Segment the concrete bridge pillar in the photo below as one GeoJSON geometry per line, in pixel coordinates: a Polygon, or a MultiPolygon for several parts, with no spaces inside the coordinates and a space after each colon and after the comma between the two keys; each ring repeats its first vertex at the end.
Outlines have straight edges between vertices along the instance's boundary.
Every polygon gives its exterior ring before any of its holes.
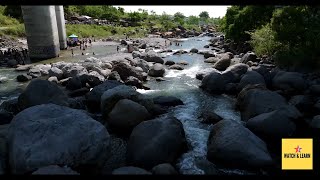
{"type": "Polygon", "coordinates": [[[57,23],[56,15],[55,6],[21,6],[23,15],[27,39],[29,54],[31,61],[35,61],[47,59],[57,57],[60,51],[59,39],[57,23]]]}
{"type": "Polygon", "coordinates": [[[63,6],[61,5],[59,6],[55,6],[56,16],[58,31],[59,37],[60,49],[62,50],[67,48],[67,38],[66,33],[65,22],[63,6]]]}

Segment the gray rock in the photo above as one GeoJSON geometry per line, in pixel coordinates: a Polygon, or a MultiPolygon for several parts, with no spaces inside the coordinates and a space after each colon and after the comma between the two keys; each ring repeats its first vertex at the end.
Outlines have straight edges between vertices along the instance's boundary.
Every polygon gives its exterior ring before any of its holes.
{"type": "Polygon", "coordinates": [[[210,57],[215,57],[215,55],[213,51],[206,51],[208,52],[204,52],[204,54],[203,54],[205,59],[209,58],[210,57]]]}
{"type": "Polygon", "coordinates": [[[101,97],[104,92],[117,86],[118,86],[123,84],[117,81],[112,80],[108,80],[99,85],[94,87],[88,94],[87,92],[86,99],[86,105],[90,113],[91,112],[100,112],[101,98],[101,97]]]}
{"type": "Polygon", "coordinates": [[[0,77],[0,84],[3,83],[9,82],[7,81],[10,80],[6,77],[0,77]]]}
{"type": "Polygon", "coordinates": [[[205,58],[204,62],[209,63],[213,63],[213,64],[217,62],[218,60],[219,62],[219,58],[217,57],[210,57],[206,59],[205,58]]]}
{"type": "Polygon", "coordinates": [[[165,65],[169,65],[170,66],[175,64],[175,62],[170,60],[167,60],[165,63],[165,65]]]}
{"type": "Polygon", "coordinates": [[[302,74],[295,72],[289,72],[279,71],[272,80],[272,87],[276,89],[282,90],[289,93],[298,93],[303,91],[306,87],[306,80],[304,79],[302,74]]]}
{"type": "Polygon", "coordinates": [[[48,78],[48,81],[54,83],[58,84],[59,82],[58,78],[54,76],[52,76],[48,78]]]}
{"type": "Polygon", "coordinates": [[[319,129],[320,127],[320,115],[316,115],[318,116],[314,116],[310,124],[310,127],[313,128],[319,129]]]}
{"type": "Polygon", "coordinates": [[[241,63],[245,63],[245,64],[249,61],[256,62],[257,61],[257,57],[254,53],[250,52],[247,53],[242,57],[240,61],[241,63]]]}
{"type": "Polygon", "coordinates": [[[41,73],[40,69],[36,68],[31,68],[28,73],[28,75],[32,77],[32,78],[36,78],[41,77],[41,73]]]}
{"type": "Polygon", "coordinates": [[[15,71],[28,71],[34,66],[32,65],[21,65],[16,68],[15,67],[15,71]]]}
{"type": "Polygon", "coordinates": [[[175,175],[179,173],[176,170],[171,164],[167,163],[162,163],[164,164],[160,164],[152,168],[152,173],[158,175],[175,175]]]}
{"type": "Polygon", "coordinates": [[[125,166],[127,167],[122,167],[114,170],[112,173],[114,175],[151,175],[151,173],[150,172],[145,170],[145,169],[140,168],[131,166],[125,166]]]}
{"type": "Polygon", "coordinates": [[[220,94],[224,93],[225,87],[228,82],[224,75],[221,74],[216,72],[211,72],[211,73],[203,78],[201,83],[200,88],[212,94],[220,94]]]}
{"type": "Polygon", "coordinates": [[[237,88],[239,89],[237,90],[241,90],[248,85],[252,85],[257,84],[265,85],[265,81],[263,77],[263,76],[258,73],[254,71],[247,71],[242,77],[239,83],[237,88]]]}
{"type": "Polygon", "coordinates": [[[3,109],[0,109],[0,125],[7,124],[9,124],[13,118],[13,114],[12,113],[7,111],[3,109]]]}
{"type": "Polygon", "coordinates": [[[206,76],[210,74],[211,72],[215,72],[220,74],[221,73],[217,70],[213,68],[207,68],[202,70],[201,71],[200,73],[199,71],[196,75],[196,79],[201,80],[206,76]]]}
{"type": "Polygon", "coordinates": [[[230,66],[231,60],[227,55],[226,57],[224,57],[218,60],[213,66],[214,68],[220,71],[224,71],[225,70],[230,66]]]}
{"type": "Polygon", "coordinates": [[[312,96],[304,95],[295,95],[297,96],[293,96],[289,101],[289,104],[294,106],[300,111],[304,113],[311,113],[313,105],[313,98],[312,96]]]}
{"type": "Polygon", "coordinates": [[[175,65],[172,65],[168,68],[170,69],[179,70],[183,70],[185,69],[181,66],[177,64],[173,64],[175,65]]]}
{"type": "Polygon", "coordinates": [[[1,106],[0,104],[0,109],[2,109],[15,115],[16,114],[21,111],[20,110],[18,103],[18,97],[17,97],[10,99],[2,102],[1,106]]]}
{"type": "Polygon", "coordinates": [[[66,66],[62,68],[63,74],[64,72],[64,77],[73,77],[80,76],[84,74],[88,74],[88,72],[86,68],[80,65],[72,65],[70,66],[66,66]]]}
{"type": "Polygon", "coordinates": [[[72,77],[68,82],[66,86],[66,89],[73,91],[78,89],[82,88],[82,83],[80,78],[76,76],[74,77],[72,77]]]}
{"type": "Polygon", "coordinates": [[[202,121],[200,122],[207,124],[214,124],[222,120],[223,118],[221,117],[211,110],[206,110],[202,111],[202,112],[200,116],[201,119],[202,117],[202,121]]]}
{"type": "Polygon", "coordinates": [[[309,87],[310,93],[313,95],[320,96],[320,85],[313,85],[309,87]]]}
{"type": "Polygon", "coordinates": [[[149,113],[145,107],[133,101],[126,99],[122,99],[117,102],[114,106],[112,110],[108,115],[107,121],[108,125],[113,128],[117,131],[122,132],[131,132],[131,131],[135,126],[151,117],[149,113]]]}
{"type": "Polygon", "coordinates": [[[158,96],[154,98],[153,99],[154,104],[158,104],[162,106],[174,106],[183,105],[184,103],[179,99],[173,96],[158,96]]]}
{"type": "Polygon", "coordinates": [[[101,173],[104,174],[111,174],[113,170],[124,166],[126,165],[126,159],[127,143],[126,141],[120,138],[111,135],[110,144],[110,148],[111,148],[109,152],[110,154],[110,156],[106,161],[104,165],[101,173]]]}
{"type": "Polygon", "coordinates": [[[141,57],[141,53],[138,51],[133,51],[132,54],[133,59],[134,58],[138,58],[136,57],[140,58],[141,57]]]}
{"type": "Polygon", "coordinates": [[[57,85],[46,80],[45,80],[36,79],[31,81],[23,92],[19,97],[18,99],[18,103],[21,110],[25,109],[32,106],[43,104],[51,103],[64,106],[68,106],[67,100],[67,96],[57,85]]]}
{"type": "Polygon", "coordinates": [[[190,51],[190,53],[198,53],[198,49],[194,48],[193,47],[190,51]]]}
{"type": "Polygon", "coordinates": [[[11,169],[14,174],[20,174],[30,172],[42,167],[54,164],[65,165],[75,168],[83,166],[90,167],[88,166],[100,167],[107,158],[109,154],[109,142],[110,137],[108,132],[102,124],[96,121],[81,111],[53,104],[43,104],[26,109],[15,116],[10,125],[8,134],[9,150],[9,156],[11,169]]]}
{"type": "Polygon", "coordinates": [[[212,130],[209,135],[207,157],[209,161],[218,162],[222,163],[227,166],[240,167],[252,167],[257,168],[267,166],[272,164],[272,160],[266,146],[265,142],[255,135],[248,129],[246,128],[238,122],[231,120],[222,120],[214,125],[212,130]]]}
{"type": "Polygon", "coordinates": [[[161,64],[164,64],[164,60],[156,53],[153,51],[149,51],[143,59],[147,61],[148,62],[153,62],[161,64]]]}
{"type": "Polygon", "coordinates": [[[268,113],[264,113],[259,115],[252,118],[247,121],[247,127],[253,132],[264,137],[271,138],[284,138],[292,136],[296,129],[296,125],[295,125],[294,121],[301,117],[300,113],[295,107],[291,106],[286,106],[284,107],[283,107],[268,113]]]}
{"type": "Polygon", "coordinates": [[[64,79],[63,78],[63,71],[56,67],[52,67],[48,72],[50,77],[54,76],[58,78],[58,80],[64,79]]]}
{"type": "Polygon", "coordinates": [[[39,64],[35,66],[30,69],[38,69],[40,72],[42,77],[43,76],[50,74],[49,73],[50,68],[51,70],[51,65],[49,64],[39,64]]]}
{"type": "Polygon", "coordinates": [[[239,94],[237,100],[237,106],[241,112],[241,118],[244,122],[251,118],[263,113],[267,113],[278,109],[283,106],[287,105],[286,101],[282,96],[275,92],[265,89],[252,88],[248,87],[249,88],[244,88],[239,94]]]}
{"type": "Polygon", "coordinates": [[[143,87],[143,82],[138,79],[138,78],[131,76],[130,76],[125,80],[125,84],[130,86],[134,86],[140,89],[144,88],[143,87]]]}
{"type": "Polygon", "coordinates": [[[237,64],[236,64],[232,66],[230,66],[221,74],[225,75],[226,79],[228,79],[227,81],[231,83],[238,83],[240,80],[242,75],[246,73],[249,67],[248,65],[241,63],[237,64]]]}
{"type": "Polygon", "coordinates": [[[139,59],[137,63],[137,67],[141,67],[144,73],[145,71],[147,73],[148,72],[150,67],[149,68],[148,62],[142,59],[139,59]]]}
{"type": "Polygon", "coordinates": [[[22,74],[17,76],[17,81],[20,82],[24,82],[28,81],[32,79],[32,77],[26,74],[22,74]]]}
{"type": "Polygon", "coordinates": [[[148,73],[148,75],[155,77],[163,77],[165,73],[165,70],[162,64],[157,63],[153,65],[150,69],[148,73]]]}
{"type": "Polygon", "coordinates": [[[126,63],[122,62],[118,62],[114,64],[113,67],[112,71],[117,71],[119,74],[122,80],[126,80],[129,76],[132,76],[137,78],[142,81],[143,81],[143,77],[141,73],[141,72],[135,70],[134,67],[133,67],[126,63]]]}
{"type": "Polygon", "coordinates": [[[57,165],[51,165],[44,167],[40,168],[31,174],[36,175],[81,175],[75,171],[74,171],[68,167],[61,167],[57,165]]]}
{"type": "Polygon", "coordinates": [[[159,164],[166,163],[174,163],[179,156],[183,153],[185,149],[186,141],[184,132],[183,127],[181,122],[174,118],[168,117],[164,118],[158,118],[153,120],[145,121],[141,123],[133,129],[128,142],[127,159],[128,164],[145,168],[150,169],[159,164]]]}

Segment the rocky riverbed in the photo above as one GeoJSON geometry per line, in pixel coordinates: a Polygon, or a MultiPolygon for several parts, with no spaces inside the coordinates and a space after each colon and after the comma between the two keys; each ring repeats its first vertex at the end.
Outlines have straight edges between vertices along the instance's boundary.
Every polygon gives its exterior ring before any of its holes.
{"type": "MultiPolygon", "coordinates": [[[[6,99],[0,106],[0,174],[200,174],[223,175],[260,174],[278,174],[281,169],[281,138],[290,137],[313,137],[315,142],[319,136],[320,84],[319,73],[310,73],[288,72],[275,66],[270,59],[259,59],[252,51],[238,54],[217,37],[204,36],[179,39],[181,46],[170,45],[160,38],[124,40],[109,46],[111,48],[124,43],[123,52],[110,54],[76,56],[76,60],[62,62],[58,59],[44,64],[34,64],[18,67],[14,81],[20,81],[23,85],[16,98],[6,99]],[[125,52],[127,44],[132,47],[132,53],[125,52]]],[[[14,80],[10,78],[0,86],[4,86],[14,80]]]]}

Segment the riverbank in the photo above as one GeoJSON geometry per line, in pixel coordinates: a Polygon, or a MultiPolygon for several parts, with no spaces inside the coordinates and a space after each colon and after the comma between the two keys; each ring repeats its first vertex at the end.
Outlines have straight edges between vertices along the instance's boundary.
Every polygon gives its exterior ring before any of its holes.
{"type": "Polygon", "coordinates": [[[320,91],[320,74],[289,72],[275,66],[271,60],[258,58],[252,51],[241,54],[231,53],[225,42],[218,37],[203,36],[179,39],[180,46],[165,44],[168,40],[160,38],[130,39],[118,42],[98,42],[88,49],[88,55],[78,54],[68,61],[60,62],[64,58],[72,58],[70,51],[57,59],[28,66],[20,67],[21,74],[16,78],[30,83],[17,97],[0,104],[3,128],[11,127],[1,133],[0,143],[9,142],[9,148],[3,146],[11,156],[1,154],[0,161],[4,173],[49,173],[59,169],[59,173],[89,174],[200,174],[223,175],[259,174],[281,174],[281,138],[290,137],[312,137],[317,142],[320,91]],[[127,43],[135,50],[130,53],[126,52],[127,45],[123,45],[123,52],[116,53],[116,46],[127,43]],[[96,57],[89,53],[90,48],[97,52],[96,57]],[[38,139],[36,147],[31,139],[38,139]],[[106,54],[108,48],[114,53],[106,54]]]}

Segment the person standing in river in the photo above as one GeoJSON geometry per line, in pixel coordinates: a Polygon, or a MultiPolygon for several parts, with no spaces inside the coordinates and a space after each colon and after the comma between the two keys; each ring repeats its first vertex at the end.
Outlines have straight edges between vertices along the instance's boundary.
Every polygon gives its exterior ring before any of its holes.
{"type": "Polygon", "coordinates": [[[117,48],[117,52],[119,52],[120,47],[118,45],[117,48]]]}
{"type": "Polygon", "coordinates": [[[74,56],[73,48],[71,48],[72,56],[74,56]]]}

